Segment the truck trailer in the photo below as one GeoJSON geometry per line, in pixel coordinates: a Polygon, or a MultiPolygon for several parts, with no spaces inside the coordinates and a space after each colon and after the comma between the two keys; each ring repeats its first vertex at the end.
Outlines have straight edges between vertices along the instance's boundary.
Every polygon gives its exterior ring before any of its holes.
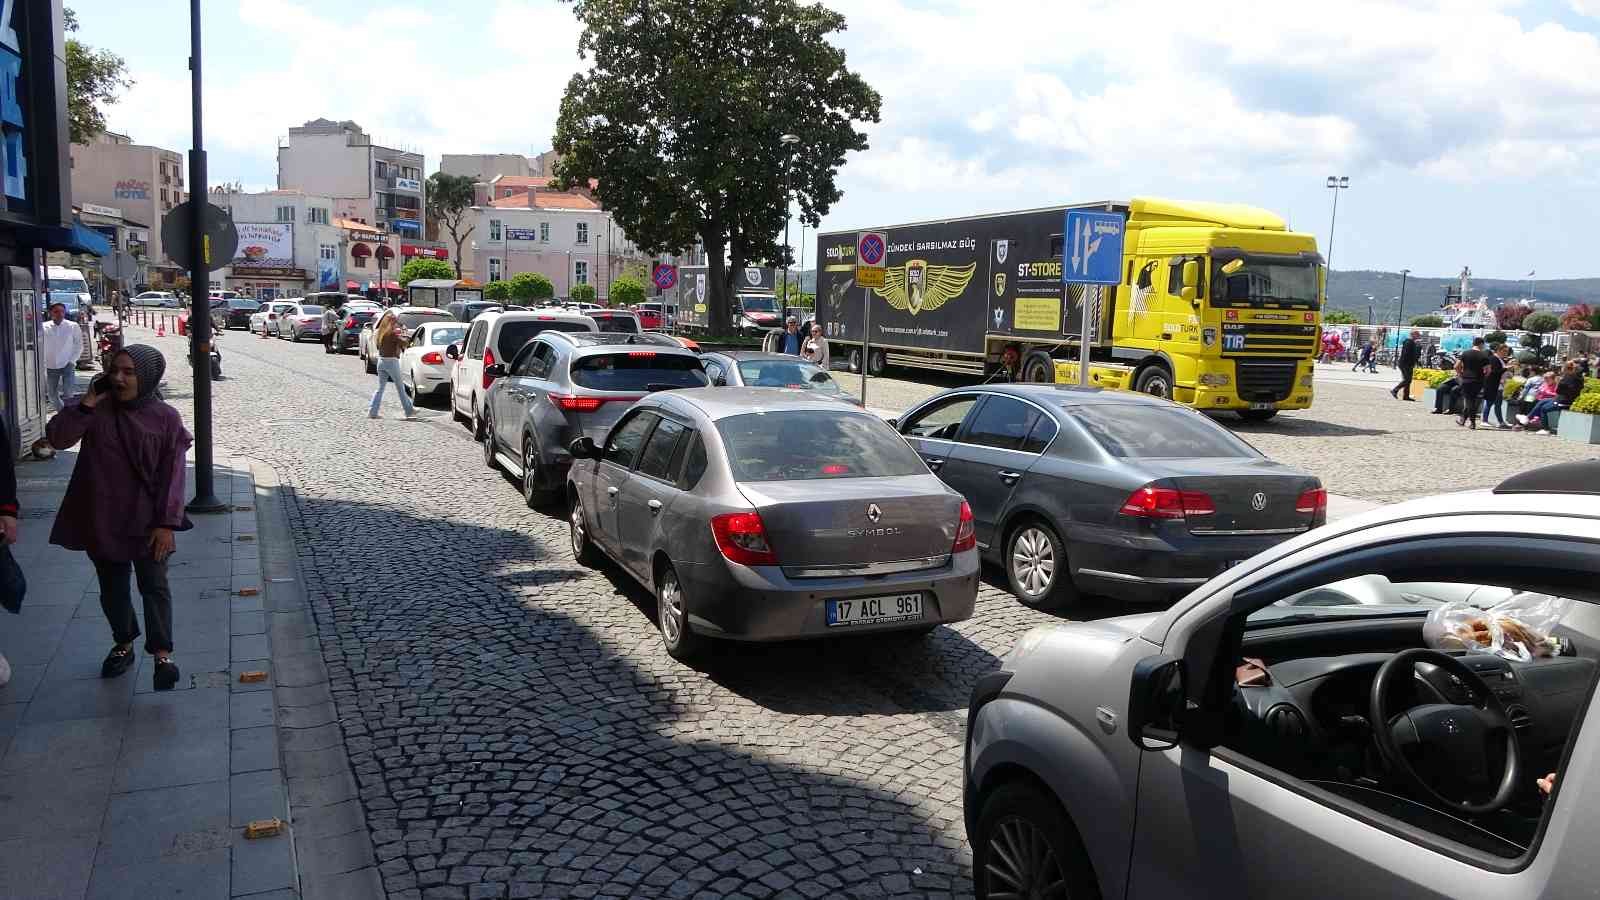
{"type": "Polygon", "coordinates": [[[1210,411],[1234,411],[1248,420],[1266,420],[1282,409],[1306,409],[1313,401],[1313,363],[1318,352],[1325,274],[1313,235],[1291,232],[1276,214],[1248,206],[1138,198],[1125,202],[1099,202],[865,229],[887,233],[884,288],[860,288],[854,283],[856,231],[818,234],[817,316],[836,358],[846,358],[851,371],[878,374],[889,364],[1021,381],[1077,383],[1085,309],[1090,307],[1090,385],[1137,390],[1210,411]],[[1110,211],[1125,217],[1121,283],[1099,289],[1062,283],[1064,219],[1067,209],[1110,211]],[[867,302],[871,302],[870,341],[862,342],[867,302]]]}
{"type": "MultiPolygon", "coordinates": [[[[746,266],[735,275],[731,298],[730,320],[737,333],[759,334],[766,330],[782,327],[782,309],[776,294],[777,288],[776,270],[772,267],[746,266]]],[[[677,286],[667,293],[674,295],[678,307],[677,324],[680,330],[690,333],[706,333],[709,329],[708,300],[710,291],[708,266],[680,266],[677,286]]]]}

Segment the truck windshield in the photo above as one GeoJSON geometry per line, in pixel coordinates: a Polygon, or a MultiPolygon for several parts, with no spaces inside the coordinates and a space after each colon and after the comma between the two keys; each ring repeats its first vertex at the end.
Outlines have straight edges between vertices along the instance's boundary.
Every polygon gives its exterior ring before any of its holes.
{"type": "Polygon", "coordinates": [[[772,295],[739,295],[739,301],[743,309],[748,312],[762,312],[771,313],[777,311],[777,298],[772,295]]]}
{"type": "Polygon", "coordinates": [[[1246,257],[1213,263],[1213,305],[1228,307],[1277,307],[1316,308],[1318,304],[1318,269],[1314,264],[1255,260],[1246,257]]]}

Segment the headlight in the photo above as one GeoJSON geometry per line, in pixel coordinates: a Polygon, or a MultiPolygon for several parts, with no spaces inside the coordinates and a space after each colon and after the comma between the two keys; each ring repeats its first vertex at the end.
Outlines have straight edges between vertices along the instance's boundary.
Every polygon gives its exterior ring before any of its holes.
{"type": "Polygon", "coordinates": [[[1231,379],[1228,374],[1220,373],[1208,373],[1200,375],[1198,381],[1202,386],[1215,387],[1223,387],[1227,386],[1231,383],[1231,379]]]}
{"type": "Polygon", "coordinates": [[[1299,386],[1303,388],[1312,388],[1314,385],[1314,375],[1310,373],[1307,373],[1300,376],[1299,382],[1299,386]]]}
{"type": "Polygon", "coordinates": [[[1010,669],[1017,663],[1034,651],[1050,634],[1059,625],[1041,625],[1031,629],[1021,637],[1006,656],[1001,667],[1010,669]]]}

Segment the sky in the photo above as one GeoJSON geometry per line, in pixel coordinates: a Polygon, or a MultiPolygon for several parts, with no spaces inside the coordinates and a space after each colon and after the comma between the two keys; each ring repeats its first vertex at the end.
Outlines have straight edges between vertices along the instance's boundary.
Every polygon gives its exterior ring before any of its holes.
{"type": "MultiPolygon", "coordinates": [[[[883,99],[881,122],[864,126],[871,147],[849,156],[838,177],[844,196],[824,218],[824,230],[846,230],[1063,203],[1148,196],[1247,203],[1272,210],[1316,237],[1328,256],[1332,196],[1326,176],[1345,175],[1330,255],[1335,269],[1410,269],[1419,275],[1449,276],[1466,264],[1481,278],[1600,276],[1594,210],[1600,210],[1600,0],[1294,0],[827,0],[849,23],[834,40],[883,99]]],[[[204,0],[206,146],[211,180],[275,187],[275,147],[291,126],[313,118],[354,119],[382,144],[421,150],[434,171],[441,153],[547,151],[562,91],[580,63],[571,5],[551,0],[483,0],[467,4],[350,3],[345,0],[204,0]]],[[[183,151],[190,146],[187,2],[143,0],[132,17],[125,0],[68,0],[81,22],[80,40],[122,54],[137,84],[106,112],[110,127],[143,142],[183,151]]]]}

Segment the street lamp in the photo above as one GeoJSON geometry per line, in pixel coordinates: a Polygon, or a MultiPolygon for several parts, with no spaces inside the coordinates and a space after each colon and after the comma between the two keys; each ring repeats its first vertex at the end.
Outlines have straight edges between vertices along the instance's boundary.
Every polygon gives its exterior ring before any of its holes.
{"type": "Polygon", "coordinates": [[[789,301],[787,290],[787,279],[789,268],[789,224],[791,203],[793,146],[801,141],[798,135],[786,132],[780,138],[780,142],[786,147],[785,194],[785,260],[782,283],[780,307],[786,314],[789,301]]]}
{"type": "Polygon", "coordinates": [[[1410,269],[1402,269],[1401,272],[1402,277],[1401,292],[1397,299],[1399,304],[1397,311],[1397,316],[1396,325],[1398,331],[1403,325],[1403,309],[1407,279],[1409,274],[1410,269]]]}
{"type": "Polygon", "coordinates": [[[1330,222],[1330,230],[1328,244],[1327,264],[1330,277],[1332,270],[1332,256],[1337,210],[1337,199],[1340,191],[1349,188],[1349,176],[1335,176],[1329,175],[1326,180],[1326,187],[1332,191],[1333,195],[1332,214],[1330,222]]]}

